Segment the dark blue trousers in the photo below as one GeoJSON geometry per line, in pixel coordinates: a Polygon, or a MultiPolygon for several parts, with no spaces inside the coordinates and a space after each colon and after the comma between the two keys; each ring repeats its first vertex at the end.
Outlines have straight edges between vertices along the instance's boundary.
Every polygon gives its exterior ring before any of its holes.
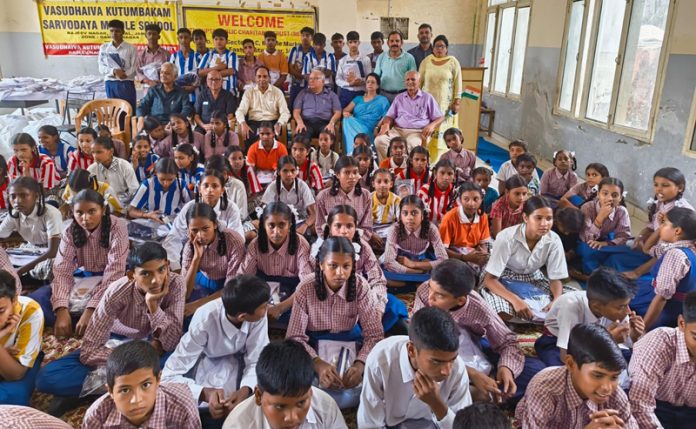
{"type": "Polygon", "coordinates": [[[690,429],[694,428],[696,419],[696,408],[691,408],[683,406],[675,406],[667,402],[657,401],[656,405],[655,414],[665,429],[690,429]]]}
{"type": "MultiPolygon", "coordinates": [[[[107,98],[113,98],[125,100],[130,104],[133,110],[133,116],[136,116],[136,89],[133,81],[119,81],[105,80],[105,90],[107,98]]],[[[123,124],[125,117],[121,117],[119,120],[121,129],[125,128],[123,124]]]]}
{"type": "Polygon", "coordinates": [[[14,405],[29,406],[31,396],[35,386],[35,382],[40,369],[43,358],[43,353],[40,352],[36,359],[33,367],[29,368],[22,379],[15,381],[0,381],[0,404],[5,405],[14,405]]]}
{"type": "MultiPolygon", "coordinates": [[[[524,394],[529,383],[535,375],[547,366],[539,359],[527,356],[525,359],[523,370],[515,380],[517,387],[517,393],[510,399],[514,401],[521,399],[524,394]]],[[[500,357],[501,356],[493,351],[487,339],[481,338],[481,344],[482,350],[490,362],[497,368],[500,357]]]]}

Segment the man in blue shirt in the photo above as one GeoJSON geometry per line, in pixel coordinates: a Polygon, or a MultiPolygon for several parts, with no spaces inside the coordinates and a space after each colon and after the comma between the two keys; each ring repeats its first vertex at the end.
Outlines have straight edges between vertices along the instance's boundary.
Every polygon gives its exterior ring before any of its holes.
{"type": "Polygon", "coordinates": [[[189,100],[189,94],[174,85],[177,73],[176,68],[173,63],[168,63],[163,64],[160,70],[160,79],[161,83],[150,89],[140,103],[137,109],[138,123],[137,127],[139,131],[142,128],[144,116],[151,116],[157,119],[160,123],[165,124],[169,122],[169,115],[172,113],[178,113],[190,118],[192,114],[193,110],[189,100]]]}
{"type": "Polygon", "coordinates": [[[416,63],[413,56],[402,49],[403,41],[403,37],[399,31],[391,31],[388,36],[388,41],[389,51],[380,55],[377,60],[375,71],[381,78],[380,93],[386,97],[392,102],[397,95],[405,90],[404,80],[405,74],[409,71],[417,71],[416,63]]]}

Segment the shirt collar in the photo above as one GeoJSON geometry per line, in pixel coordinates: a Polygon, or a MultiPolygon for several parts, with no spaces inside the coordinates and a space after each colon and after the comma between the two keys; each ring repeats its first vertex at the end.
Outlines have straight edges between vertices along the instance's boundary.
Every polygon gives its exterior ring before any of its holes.
{"type": "Polygon", "coordinates": [[[35,205],[33,210],[32,211],[28,216],[23,214],[22,212],[19,212],[19,216],[21,221],[26,221],[27,219],[31,219],[33,220],[37,218],[38,216],[37,217],[38,206],[35,205]]]}
{"type": "Polygon", "coordinates": [[[287,249],[290,241],[289,236],[288,236],[283,243],[278,249],[276,249],[269,243],[268,247],[269,249],[269,254],[272,254],[277,253],[283,255],[287,255],[287,249]]]}
{"type": "Polygon", "coordinates": [[[564,174],[560,173],[560,171],[556,168],[554,168],[554,172],[556,177],[559,179],[567,179],[570,173],[570,170],[569,170],[564,174]]]}
{"type": "Polygon", "coordinates": [[[467,215],[466,215],[462,206],[458,206],[458,211],[461,224],[462,223],[467,224],[471,223],[475,224],[479,223],[480,219],[479,215],[480,214],[476,213],[472,223],[469,219],[467,215]]]}
{"type": "Polygon", "coordinates": [[[408,351],[407,346],[408,342],[404,342],[399,349],[399,362],[402,378],[403,383],[405,384],[413,382],[415,374],[410,362],[408,355],[408,351]]]}
{"type": "MultiPolygon", "coordinates": [[[[102,224],[100,221],[100,223],[94,231],[90,232],[85,230],[88,240],[92,238],[93,237],[97,237],[97,239],[99,239],[101,232],[102,224]]],[[[77,227],[83,228],[80,225],[76,224],[76,228],[77,227]]]]}
{"type": "Polygon", "coordinates": [[[329,296],[336,295],[337,295],[344,300],[346,300],[348,286],[345,283],[339,290],[335,292],[331,290],[326,284],[325,287],[329,296]]]}
{"type": "Polygon", "coordinates": [[[264,50],[264,55],[275,56],[280,55],[280,51],[277,49],[273,52],[275,53],[270,53],[266,50],[264,50]]]}
{"type": "Polygon", "coordinates": [[[245,337],[248,336],[249,330],[249,322],[246,321],[242,322],[241,326],[238,328],[227,318],[225,309],[221,307],[220,316],[221,324],[224,332],[227,337],[231,339],[237,335],[237,331],[243,333],[245,337]]]}
{"type": "MultiPolygon", "coordinates": [[[[611,212],[607,217],[607,218],[609,221],[613,221],[615,217],[617,209],[613,207],[611,212]]],[[[595,202],[595,206],[596,212],[599,212],[600,208],[600,203],[598,199],[596,199],[595,202]]]]}
{"type": "MultiPolygon", "coordinates": [[[[274,139],[274,143],[271,149],[271,151],[278,149],[278,141],[274,139]]],[[[266,150],[263,144],[262,144],[260,140],[258,143],[259,143],[258,148],[261,150],[266,151],[266,150]]]]}
{"type": "Polygon", "coordinates": [[[423,96],[423,91],[420,89],[418,89],[416,95],[412,99],[406,91],[402,93],[404,98],[413,100],[416,99],[417,99],[423,96]]]}
{"type": "Polygon", "coordinates": [[[680,365],[687,364],[691,363],[691,358],[687,349],[685,340],[684,336],[685,334],[677,328],[674,328],[676,332],[677,338],[676,351],[676,355],[675,362],[680,365]]]}
{"type": "Polygon", "coordinates": [[[404,157],[402,163],[399,165],[396,164],[393,157],[390,157],[389,163],[390,165],[390,169],[395,169],[399,168],[404,169],[407,167],[408,158],[406,157],[404,157]]]}

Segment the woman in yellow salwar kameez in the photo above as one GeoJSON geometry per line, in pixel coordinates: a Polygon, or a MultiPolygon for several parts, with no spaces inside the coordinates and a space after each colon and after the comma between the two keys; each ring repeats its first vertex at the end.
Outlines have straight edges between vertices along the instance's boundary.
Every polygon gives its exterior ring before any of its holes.
{"type": "Polygon", "coordinates": [[[451,127],[458,127],[458,114],[461,98],[462,85],[460,64],[456,58],[448,55],[448,40],[444,35],[440,35],[435,38],[433,45],[433,54],[427,57],[421,62],[419,70],[420,75],[421,89],[434,97],[445,117],[445,121],[440,125],[439,129],[434,132],[428,147],[431,165],[437,162],[442,154],[448,150],[443,135],[446,130],[451,127]]]}

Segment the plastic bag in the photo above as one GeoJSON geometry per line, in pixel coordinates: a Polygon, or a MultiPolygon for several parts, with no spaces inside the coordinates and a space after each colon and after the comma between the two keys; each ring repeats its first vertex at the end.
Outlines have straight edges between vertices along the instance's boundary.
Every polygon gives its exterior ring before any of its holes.
{"type": "Polygon", "coordinates": [[[79,397],[81,398],[92,395],[102,395],[107,392],[106,381],[106,367],[102,366],[90,372],[85,379],[79,397]]]}
{"type": "Polygon", "coordinates": [[[158,62],[154,62],[142,66],[141,71],[145,76],[148,79],[155,81],[159,81],[160,77],[159,76],[160,69],[163,63],[158,62]]]}
{"type": "Polygon", "coordinates": [[[474,341],[471,337],[470,333],[465,329],[460,329],[459,342],[459,355],[467,366],[487,375],[491,373],[493,369],[493,365],[488,360],[482,350],[479,343],[474,341]]]}
{"type": "Polygon", "coordinates": [[[101,281],[103,277],[101,276],[92,276],[88,277],[76,277],[74,285],[71,291],[71,294],[69,298],[69,309],[71,313],[82,313],[92,296],[92,291],[101,281]]]}
{"type": "Polygon", "coordinates": [[[338,374],[341,378],[352,365],[356,355],[356,342],[349,342],[329,340],[319,340],[317,348],[319,357],[326,362],[336,367],[338,374]]]}
{"type": "Polygon", "coordinates": [[[200,78],[196,72],[188,72],[178,77],[175,82],[175,85],[179,87],[194,86],[198,86],[200,83],[200,78]]]}

